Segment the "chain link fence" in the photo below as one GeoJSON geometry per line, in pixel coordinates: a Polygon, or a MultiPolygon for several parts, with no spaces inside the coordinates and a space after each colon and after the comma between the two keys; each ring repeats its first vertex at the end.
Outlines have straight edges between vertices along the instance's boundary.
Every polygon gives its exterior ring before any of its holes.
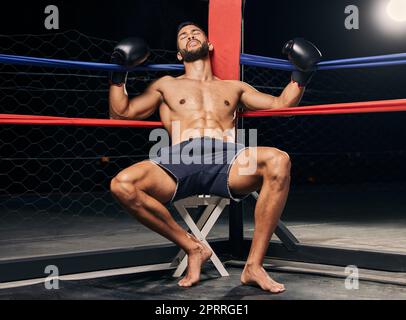
{"type": "MultiPolygon", "coordinates": [[[[150,129],[134,128],[76,127],[62,126],[25,126],[3,125],[0,129],[1,142],[0,149],[0,209],[2,222],[23,223],[27,219],[38,217],[47,217],[46,221],[72,216],[123,215],[123,211],[110,196],[109,185],[112,178],[121,170],[148,157],[148,151],[152,145],[148,140],[150,129]]],[[[108,118],[108,72],[57,69],[26,66],[0,65],[0,102],[2,113],[13,114],[41,115],[83,118],[108,118]]],[[[4,54],[95,62],[109,62],[110,56],[116,42],[87,36],[76,31],[70,31],[62,33],[49,35],[28,35],[0,36],[0,46],[4,54]]],[[[130,74],[127,87],[130,97],[139,94],[154,80],[168,73],[177,76],[176,72],[139,72],[130,74]]],[[[176,63],[176,53],[163,50],[153,50],[149,63],[164,64],[176,63]]],[[[154,115],[153,120],[158,120],[158,116],[154,115]]]]}
{"type": "MultiPolygon", "coordinates": [[[[8,232],[27,222],[50,226],[49,233],[58,233],[51,226],[56,220],[63,224],[77,217],[92,219],[100,217],[115,219],[127,215],[111,196],[109,187],[112,177],[125,168],[146,158],[152,145],[148,140],[150,129],[125,128],[1,125],[0,130],[0,216],[2,235],[0,242],[7,239],[8,232]]],[[[399,184],[404,191],[406,150],[404,125],[406,114],[401,112],[372,114],[280,117],[242,119],[243,128],[258,128],[259,136],[258,145],[273,146],[288,152],[293,162],[292,189],[311,186],[326,190],[346,189],[350,184],[366,189],[373,187],[386,188],[399,184]]],[[[71,70],[22,66],[0,65],[0,102],[2,113],[92,118],[108,118],[108,76],[107,72],[71,70]]],[[[303,105],[357,101],[403,98],[404,92],[399,84],[406,71],[405,67],[318,72],[303,97],[303,105]]],[[[49,35],[26,35],[0,36],[0,46],[4,54],[107,63],[116,42],[87,36],[74,30],[62,33],[49,35]]],[[[244,66],[244,80],[263,92],[278,95],[289,81],[290,73],[244,66]]],[[[127,88],[130,96],[140,94],[150,82],[166,74],[177,76],[177,72],[139,72],[130,74],[127,88]]],[[[175,52],[154,49],[148,63],[167,64],[177,63],[175,52]]],[[[151,120],[159,120],[158,115],[154,115],[151,120]]]]}
{"type": "MultiPolygon", "coordinates": [[[[319,190],[345,190],[352,186],[359,190],[368,190],[372,188],[387,190],[399,187],[403,190],[406,179],[406,146],[405,142],[406,132],[404,125],[406,118],[406,112],[311,116],[293,116],[266,118],[248,118],[243,120],[243,126],[247,128],[258,128],[258,144],[277,147],[289,153],[292,159],[292,187],[305,186],[315,186],[319,190]]],[[[309,105],[395,99],[405,98],[405,91],[400,80],[406,78],[406,66],[401,66],[380,68],[322,71],[317,72],[305,92],[301,105],[309,105]]],[[[254,67],[244,66],[244,80],[261,91],[278,96],[290,80],[290,73],[254,67]]]]}

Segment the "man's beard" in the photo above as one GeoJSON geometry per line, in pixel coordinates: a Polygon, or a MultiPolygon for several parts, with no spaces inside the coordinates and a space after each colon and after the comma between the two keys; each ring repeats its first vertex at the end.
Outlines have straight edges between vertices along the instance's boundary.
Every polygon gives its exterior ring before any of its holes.
{"type": "Polygon", "coordinates": [[[202,43],[201,47],[196,50],[192,51],[187,51],[186,49],[182,50],[180,50],[181,55],[183,59],[183,61],[188,63],[196,61],[202,59],[206,58],[209,54],[209,46],[207,42],[203,42],[205,43],[202,43]]]}

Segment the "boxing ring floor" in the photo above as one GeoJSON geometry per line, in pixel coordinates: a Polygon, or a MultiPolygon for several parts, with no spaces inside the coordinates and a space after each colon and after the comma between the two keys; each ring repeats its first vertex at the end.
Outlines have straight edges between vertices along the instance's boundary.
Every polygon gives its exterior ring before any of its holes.
{"type": "Polygon", "coordinates": [[[31,286],[0,290],[0,300],[21,299],[34,299],[55,300],[59,299],[80,300],[111,300],[115,299],[124,300],[327,300],[352,300],[375,299],[384,300],[388,299],[395,300],[406,300],[406,286],[392,285],[366,281],[361,281],[358,290],[345,290],[343,279],[305,274],[281,272],[272,272],[272,276],[277,280],[285,284],[287,291],[279,295],[274,295],[264,292],[257,288],[240,285],[239,277],[241,273],[241,268],[227,268],[231,277],[219,278],[214,269],[206,266],[203,270],[201,283],[194,287],[186,289],[178,287],[176,283],[168,272],[159,271],[143,274],[124,275],[107,278],[92,279],[76,281],[61,281],[59,290],[46,290],[43,284],[38,284],[31,286]]]}
{"type": "MultiPolygon", "coordinates": [[[[262,293],[258,288],[240,286],[239,277],[242,270],[234,265],[227,265],[231,278],[220,278],[211,264],[207,264],[203,271],[203,282],[194,288],[185,290],[176,286],[176,279],[171,278],[171,271],[165,271],[72,281],[62,281],[60,290],[49,292],[40,284],[25,287],[4,289],[0,290],[0,299],[184,299],[406,299],[406,274],[372,271],[372,279],[393,279],[395,284],[384,284],[379,281],[361,281],[359,290],[345,290],[344,280],[336,275],[343,268],[312,265],[281,261],[271,261],[270,272],[279,281],[284,282],[288,289],[283,295],[277,296],[262,293]],[[305,272],[291,273],[296,268],[304,268],[305,272]]],[[[337,246],[367,250],[406,252],[406,224],[404,186],[392,185],[383,189],[363,191],[357,186],[335,189],[329,186],[328,190],[307,187],[303,189],[295,188],[291,193],[283,217],[284,222],[300,241],[307,244],[337,246]]],[[[75,216],[73,212],[65,212],[50,220],[49,214],[43,217],[39,215],[23,222],[2,224],[0,228],[0,261],[3,260],[84,251],[101,250],[168,243],[165,239],[150,231],[127,215],[106,212],[96,217],[83,215],[75,216]]],[[[210,234],[209,239],[228,237],[228,212],[224,212],[210,234]]],[[[255,204],[248,200],[244,213],[244,236],[252,238],[254,223],[251,207],[255,204]]],[[[18,218],[31,215],[22,212],[18,218]]]]}

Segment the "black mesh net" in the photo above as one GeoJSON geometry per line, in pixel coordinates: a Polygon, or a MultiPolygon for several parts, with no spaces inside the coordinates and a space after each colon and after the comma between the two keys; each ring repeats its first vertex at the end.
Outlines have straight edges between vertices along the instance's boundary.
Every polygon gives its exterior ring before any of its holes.
{"type": "MultiPolygon", "coordinates": [[[[135,232],[124,217],[130,219],[111,196],[109,189],[111,178],[125,168],[146,158],[152,145],[148,140],[150,129],[125,128],[1,125],[0,130],[1,137],[0,154],[0,197],[2,258],[39,254],[49,254],[53,244],[36,240],[59,236],[61,246],[54,245],[53,253],[79,250],[88,242],[87,249],[104,249],[108,246],[119,247],[137,243],[131,237],[135,232]],[[103,243],[87,237],[88,227],[95,218],[103,218],[94,231],[103,235],[103,243]],[[14,231],[27,222],[30,227],[22,234],[14,231]],[[120,224],[110,224],[118,218],[120,224]]],[[[313,186],[324,190],[333,186],[346,189],[351,185],[364,188],[376,187],[389,189],[396,185],[404,189],[406,152],[404,123],[406,113],[399,113],[317,116],[300,116],[245,119],[241,121],[243,128],[259,128],[259,145],[276,147],[289,153],[293,162],[293,188],[313,186]]],[[[0,65],[0,102],[2,113],[90,118],[108,118],[108,75],[104,72],[86,71],[20,66],[0,65]]],[[[398,79],[402,79],[406,67],[318,72],[303,98],[303,105],[357,101],[402,98],[405,92],[399,88],[398,79]]],[[[87,36],[74,30],[60,34],[0,36],[0,46],[4,54],[8,54],[96,62],[108,62],[115,42],[87,36]]],[[[290,73],[250,67],[244,67],[244,80],[262,91],[277,95],[289,81],[290,73]]],[[[127,88],[131,96],[141,93],[151,81],[170,72],[138,72],[131,74],[127,88]]],[[[154,50],[149,63],[177,63],[175,53],[162,50],[154,50]]],[[[153,238],[145,238],[144,243],[153,244],[153,238]]],[[[151,120],[159,120],[155,114],[151,120]]]]}
{"type": "MultiPolygon", "coordinates": [[[[1,142],[0,149],[0,203],[2,238],[8,246],[2,246],[2,257],[19,255],[14,250],[23,239],[35,238],[72,232],[73,226],[80,216],[78,233],[88,233],[83,218],[91,222],[94,217],[103,217],[106,230],[113,230],[112,225],[108,226],[109,221],[128,216],[111,196],[109,190],[111,179],[121,170],[147,158],[150,147],[149,136],[150,130],[138,128],[123,128],[17,125],[0,125],[1,142]],[[22,235],[12,231],[24,226],[31,226],[31,231],[22,235]]],[[[103,72],[6,65],[0,66],[0,102],[2,113],[72,117],[79,118],[108,118],[108,72],[103,72]]],[[[116,42],[87,36],[76,31],[69,31],[61,34],[0,36],[0,46],[4,54],[95,62],[108,62],[116,42]]],[[[127,87],[130,97],[141,93],[150,82],[169,73],[177,76],[176,72],[139,72],[130,74],[127,87]]],[[[148,63],[155,64],[177,63],[175,52],[154,49],[148,63]]],[[[76,237],[76,245],[67,245],[65,250],[79,250],[85,244],[76,237]]],[[[41,247],[32,251],[41,254],[41,247]]],[[[159,120],[156,114],[151,120],[159,120]]],[[[105,242],[115,243],[110,239],[105,242]]]]}
{"type": "MultiPolygon", "coordinates": [[[[293,187],[313,185],[325,190],[333,185],[344,190],[352,185],[367,189],[376,187],[386,189],[396,186],[403,186],[406,179],[405,171],[406,149],[405,141],[406,131],[403,127],[406,116],[406,112],[381,113],[313,116],[293,116],[265,118],[247,118],[242,121],[245,128],[258,128],[258,144],[277,147],[289,153],[293,162],[292,173],[293,187]]],[[[308,105],[394,99],[404,98],[404,91],[399,80],[405,78],[406,66],[343,70],[321,71],[317,72],[305,92],[301,105],[308,105]]],[[[244,80],[261,91],[275,95],[279,95],[290,80],[290,73],[254,67],[244,67],[244,80]]]]}
{"type": "MultiPolygon", "coordinates": [[[[292,162],[292,182],[288,200],[281,218],[301,242],[308,244],[383,251],[403,252],[405,221],[404,214],[406,182],[406,159],[405,128],[406,112],[380,113],[310,116],[294,116],[242,119],[242,125],[246,128],[258,128],[259,137],[258,144],[275,147],[285,151],[290,155],[292,162]]],[[[404,98],[405,92],[401,85],[406,73],[406,66],[380,68],[325,71],[318,71],[306,90],[301,105],[380,100],[404,98]]],[[[289,81],[290,73],[257,68],[245,67],[244,79],[262,91],[278,95],[289,81]]],[[[245,213],[252,213],[255,207],[254,201],[248,201],[243,204],[245,213]]],[[[245,227],[245,237],[252,238],[254,229],[245,227]]],[[[245,224],[252,223],[252,214],[245,214],[245,224]]]]}
{"type": "MultiPolygon", "coordinates": [[[[405,95],[405,91],[402,84],[405,77],[406,66],[404,65],[384,67],[349,69],[326,70],[316,72],[308,86],[306,88],[306,92],[301,102],[302,106],[311,105],[335,103],[356,102],[393,99],[403,99],[405,95]]],[[[258,67],[244,66],[243,73],[244,81],[249,83],[262,91],[270,94],[279,95],[290,80],[291,73],[289,72],[258,67]]]]}

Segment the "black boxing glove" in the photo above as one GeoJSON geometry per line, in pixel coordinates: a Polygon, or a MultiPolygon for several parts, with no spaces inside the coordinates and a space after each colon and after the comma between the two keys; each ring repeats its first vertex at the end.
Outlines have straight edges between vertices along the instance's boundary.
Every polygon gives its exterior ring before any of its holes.
{"type": "Polygon", "coordinates": [[[292,80],[298,83],[299,86],[302,87],[306,86],[310,81],[315,71],[317,63],[321,61],[322,57],[321,53],[315,45],[308,41],[302,38],[297,38],[288,42],[287,42],[283,48],[282,53],[288,56],[289,60],[299,69],[292,72],[292,80]]]}
{"type": "MultiPolygon", "coordinates": [[[[144,40],[139,38],[128,38],[118,43],[114,49],[111,58],[111,63],[121,65],[127,67],[134,67],[141,64],[146,61],[150,54],[150,51],[148,46],[144,40]]],[[[121,86],[125,84],[127,80],[128,72],[119,72],[113,71],[110,75],[110,83],[117,86],[121,86]]]]}

